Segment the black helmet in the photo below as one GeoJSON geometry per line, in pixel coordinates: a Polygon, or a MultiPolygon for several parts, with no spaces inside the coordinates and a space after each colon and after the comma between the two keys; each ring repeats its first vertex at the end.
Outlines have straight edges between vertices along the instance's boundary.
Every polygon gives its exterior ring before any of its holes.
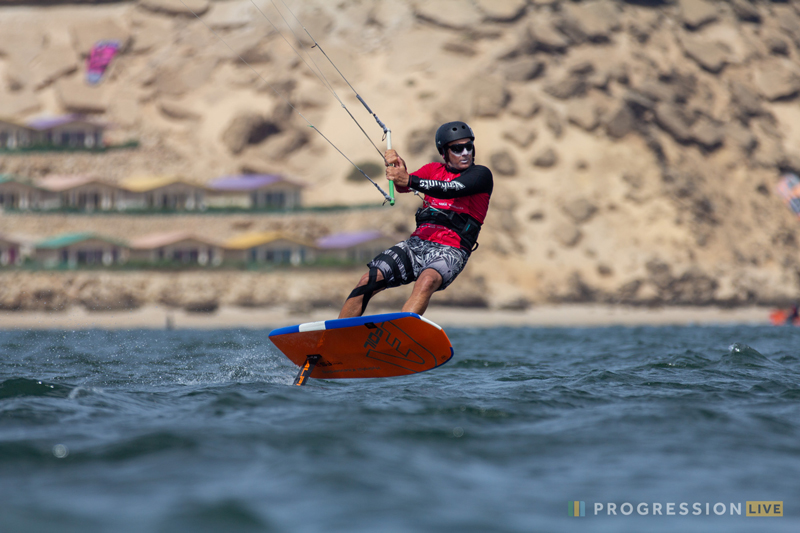
{"type": "Polygon", "coordinates": [[[473,142],[475,138],[473,131],[467,123],[459,121],[455,121],[446,123],[439,127],[435,136],[435,144],[440,154],[443,154],[445,146],[449,143],[456,140],[469,137],[473,142]]]}

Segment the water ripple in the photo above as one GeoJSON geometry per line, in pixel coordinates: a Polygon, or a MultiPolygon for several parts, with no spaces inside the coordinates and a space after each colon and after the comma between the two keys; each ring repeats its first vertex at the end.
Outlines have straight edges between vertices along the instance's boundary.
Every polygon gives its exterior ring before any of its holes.
{"type": "MultiPolygon", "coordinates": [[[[596,501],[742,501],[760,499],[794,501],[800,497],[797,480],[800,475],[800,328],[745,327],[527,328],[448,329],[456,354],[453,362],[424,374],[380,380],[313,380],[304,388],[290,386],[297,369],[268,342],[267,331],[78,331],[0,332],[0,461],[0,531],[293,531],[391,532],[410,531],[571,531],[576,523],[566,516],[564,501],[596,501]]],[[[746,531],[747,522],[664,516],[652,521],[591,518],[599,531],[746,531]]],[[[797,530],[800,523],[787,509],[784,531],[797,530]]]]}

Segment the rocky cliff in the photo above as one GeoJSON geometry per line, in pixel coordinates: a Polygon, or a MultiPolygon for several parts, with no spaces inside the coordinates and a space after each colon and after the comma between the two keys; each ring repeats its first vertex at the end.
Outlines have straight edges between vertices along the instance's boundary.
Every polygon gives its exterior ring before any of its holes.
{"type": "MultiPolygon", "coordinates": [[[[494,170],[495,191],[479,249],[462,277],[441,300],[490,306],[511,307],[546,301],[595,301],[629,303],[738,304],[786,301],[800,296],[796,220],[773,192],[781,172],[800,169],[800,1],[788,1],[433,0],[359,1],[285,1],[376,113],[394,131],[394,145],[414,168],[438,157],[431,142],[436,126],[446,120],[467,119],[476,131],[478,161],[494,170]]],[[[243,171],[283,172],[308,184],[306,202],[314,204],[382,202],[370,183],[345,179],[352,167],[286,104],[286,99],[355,162],[381,162],[377,153],[333,96],[341,98],[379,147],[382,132],[279,1],[142,0],[135,2],[38,6],[36,1],[0,10],[0,115],[23,119],[40,113],[91,112],[113,123],[114,140],[140,139],[139,151],[101,155],[4,156],[0,170],[34,177],[49,173],[87,172],[112,180],[143,173],[176,173],[200,182],[222,174],[243,171]],[[124,46],[100,86],[87,87],[82,62],[92,43],[101,38],[118,38],[124,46]],[[332,85],[331,90],[310,70],[316,63],[332,85]]],[[[40,238],[66,229],[94,229],[123,238],[153,225],[202,227],[209,236],[226,237],[240,229],[293,229],[307,237],[366,226],[408,232],[419,199],[404,195],[395,207],[340,214],[281,218],[240,215],[210,219],[0,215],[0,231],[40,238]]],[[[125,292],[126,302],[193,301],[191,286],[146,275],[129,284],[127,275],[103,274],[78,291],[77,274],[3,273],[3,306],[29,309],[42,303],[31,296],[41,286],[67,303],[86,303],[85,290],[125,292]],[[166,294],[185,285],[188,294],[176,298],[166,294]]],[[[299,288],[280,297],[309,302],[316,287],[335,287],[336,297],[344,297],[356,273],[281,273],[283,286],[299,288]]],[[[212,273],[214,290],[200,300],[243,304],[237,297],[244,273],[212,273]]],[[[273,286],[269,273],[247,282],[273,286]]],[[[265,293],[252,305],[270,305],[265,293]]]]}

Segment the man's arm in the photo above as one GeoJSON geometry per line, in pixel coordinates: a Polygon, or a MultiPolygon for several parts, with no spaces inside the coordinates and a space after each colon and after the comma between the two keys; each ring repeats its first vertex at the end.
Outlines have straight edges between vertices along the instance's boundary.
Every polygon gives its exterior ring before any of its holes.
{"type": "Polygon", "coordinates": [[[449,182],[437,180],[426,179],[412,174],[409,181],[409,188],[421,192],[438,199],[450,199],[463,197],[481,193],[491,194],[493,187],[493,179],[491,171],[486,167],[479,165],[474,165],[467,169],[458,177],[449,182]]]}

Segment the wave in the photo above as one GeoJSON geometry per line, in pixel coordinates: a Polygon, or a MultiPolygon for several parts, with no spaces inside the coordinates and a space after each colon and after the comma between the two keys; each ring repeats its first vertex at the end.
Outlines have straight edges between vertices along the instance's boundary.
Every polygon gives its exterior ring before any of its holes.
{"type": "Polygon", "coordinates": [[[65,398],[69,397],[73,387],[32,379],[24,378],[12,378],[0,382],[0,399],[31,397],[50,397],[65,398]]]}

